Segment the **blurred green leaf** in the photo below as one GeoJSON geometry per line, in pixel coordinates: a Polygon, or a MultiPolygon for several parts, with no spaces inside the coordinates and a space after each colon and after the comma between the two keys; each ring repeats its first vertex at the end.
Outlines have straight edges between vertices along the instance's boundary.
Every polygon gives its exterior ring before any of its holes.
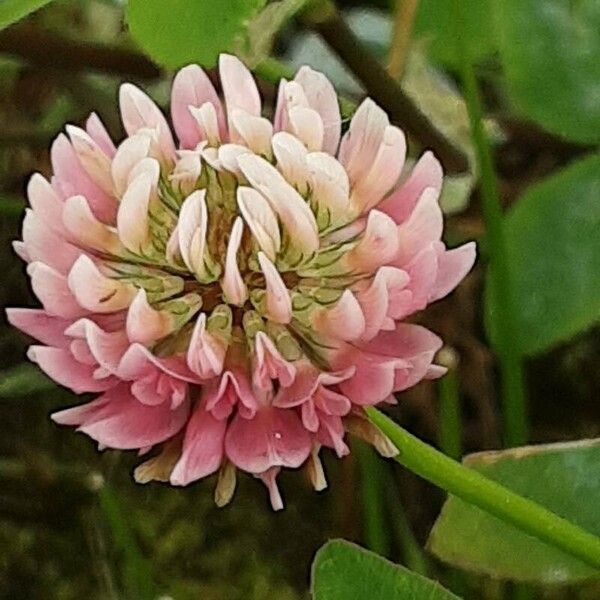
{"type": "MultiPolygon", "coordinates": [[[[515,343],[515,349],[525,354],[539,353],[598,322],[600,315],[600,192],[600,155],[594,155],[583,159],[526,191],[505,219],[506,236],[520,337],[515,343]]],[[[486,292],[487,323],[491,336],[495,337],[493,295],[491,288],[495,281],[491,272],[486,292]]]]}
{"type": "Polygon", "coordinates": [[[458,597],[445,589],[438,583],[410,571],[358,546],[342,540],[333,540],[324,545],[316,554],[312,568],[312,588],[313,600],[399,600],[457,600],[458,597]]]}
{"type": "Polygon", "coordinates": [[[177,68],[193,62],[209,67],[214,65],[217,61],[219,53],[233,50],[237,37],[243,34],[246,23],[265,4],[266,0],[229,0],[225,3],[211,0],[171,0],[167,3],[163,0],[128,0],[127,20],[133,37],[150,57],[161,65],[170,68],[177,68]]]}
{"type": "Polygon", "coordinates": [[[29,363],[24,363],[10,369],[0,372],[0,397],[7,398],[21,397],[50,390],[56,389],[56,384],[40,371],[38,367],[29,363]]]}
{"type": "MultiPolygon", "coordinates": [[[[599,572],[576,559],[522,532],[514,527],[455,497],[449,496],[432,531],[428,544],[431,551],[442,560],[459,567],[500,578],[549,584],[567,583],[600,576],[599,572]]],[[[532,446],[494,452],[484,452],[468,456],[463,460],[465,464],[517,492],[536,501],[561,516],[596,534],[600,533],[600,440],[586,440],[578,442],[532,446]]]]}
{"type": "Polygon", "coordinates": [[[52,1],[50,0],[3,0],[0,3],[0,30],[1,30],[23,18],[52,1]]]}
{"type": "Polygon", "coordinates": [[[578,142],[600,142],[600,3],[596,0],[505,0],[497,3],[500,53],[512,95],[518,106],[526,115],[551,131],[578,142]]]}
{"type": "MultiPolygon", "coordinates": [[[[456,30],[453,19],[451,5],[447,0],[420,0],[414,26],[414,38],[423,40],[427,44],[428,52],[432,59],[442,64],[456,68],[459,64],[458,46],[456,42],[456,30]]],[[[460,33],[464,38],[467,51],[472,59],[476,62],[490,55],[496,48],[495,30],[492,18],[492,4],[490,0],[461,0],[465,6],[464,13],[467,17],[461,28],[460,33]]]]}

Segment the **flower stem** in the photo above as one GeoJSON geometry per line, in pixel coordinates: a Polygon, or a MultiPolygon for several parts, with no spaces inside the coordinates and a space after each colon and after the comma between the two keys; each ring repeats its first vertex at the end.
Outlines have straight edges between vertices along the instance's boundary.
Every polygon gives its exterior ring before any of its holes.
{"type": "Polygon", "coordinates": [[[496,335],[495,348],[499,358],[502,381],[503,400],[502,404],[505,432],[505,443],[509,446],[521,445],[527,442],[529,433],[522,361],[514,342],[519,338],[515,316],[516,310],[510,278],[510,269],[505,236],[500,198],[489,141],[484,127],[482,104],[471,58],[459,26],[465,22],[463,0],[454,0],[456,33],[461,61],[461,76],[464,95],[467,107],[480,178],[482,205],[490,251],[490,261],[493,275],[494,313],[496,335]]]}
{"type": "Polygon", "coordinates": [[[439,400],[439,446],[446,455],[458,460],[462,454],[462,430],[459,385],[457,370],[457,362],[456,353],[452,350],[447,348],[440,351],[439,362],[444,365],[444,359],[449,372],[439,380],[437,385],[439,400]]]}
{"type": "Polygon", "coordinates": [[[559,516],[533,501],[521,496],[500,484],[448,457],[411,434],[373,407],[367,407],[365,411],[370,419],[391,441],[400,452],[394,459],[413,472],[448,492],[535,537],[583,561],[593,567],[600,568],[600,538],[559,516]]]}

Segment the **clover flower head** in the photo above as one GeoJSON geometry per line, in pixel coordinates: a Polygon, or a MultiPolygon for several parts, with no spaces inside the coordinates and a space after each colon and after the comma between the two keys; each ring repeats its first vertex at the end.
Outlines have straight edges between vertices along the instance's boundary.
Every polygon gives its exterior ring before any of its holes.
{"type": "Polygon", "coordinates": [[[371,99],[363,101],[342,137],[338,99],[326,76],[303,66],[292,81],[281,81],[272,120],[262,117],[261,99],[252,75],[235,56],[220,56],[221,97],[200,66],[186,66],[174,78],[170,112],[177,142],[163,113],[143,91],[128,83],[120,88],[120,110],[127,137],[116,147],[96,114],[90,116],[84,129],[69,125],[51,146],[52,179],[35,174],[28,184],[29,204],[16,252],[26,262],[32,288],[43,308],[7,310],[10,322],[40,342],[27,353],[52,379],[78,393],[98,393],[97,399],[53,414],[56,423],[75,426],[105,447],[155,453],[134,472],[137,481],[159,480],[182,486],[217,472],[216,502],[223,505],[232,497],[238,468],[265,481],[274,509],[283,506],[276,479],[279,469],[305,467],[316,490],[326,485],[318,452],[325,446],[341,456],[347,455],[346,431],[364,437],[387,455],[395,450],[364,417],[363,407],[393,401],[393,394],[444,371],[432,363],[441,339],[423,327],[402,321],[450,292],[471,268],[476,253],[473,243],[448,251],[441,240],[443,221],[438,201],[443,171],[431,152],[426,152],[408,174],[403,173],[406,138],[371,99]]]}

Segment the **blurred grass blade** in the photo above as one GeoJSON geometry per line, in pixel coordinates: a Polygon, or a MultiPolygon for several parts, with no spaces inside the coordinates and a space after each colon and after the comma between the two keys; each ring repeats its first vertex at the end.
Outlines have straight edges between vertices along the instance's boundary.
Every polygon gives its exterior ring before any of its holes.
{"type": "Polygon", "coordinates": [[[461,64],[461,79],[468,113],[479,173],[483,212],[490,251],[490,262],[495,274],[496,287],[494,287],[496,312],[495,317],[499,334],[495,341],[495,350],[498,356],[502,378],[502,404],[506,445],[513,446],[525,444],[529,436],[529,428],[522,362],[515,344],[518,334],[515,301],[512,288],[511,269],[503,224],[499,192],[490,145],[483,121],[483,111],[478,84],[476,79],[470,50],[462,36],[461,29],[465,19],[465,0],[454,0],[454,15],[455,31],[461,64]]]}
{"type": "Polygon", "coordinates": [[[1,30],[23,18],[52,1],[53,0],[2,0],[0,3],[0,30],[1,30]]]}
{"type": "Polygon", "coordinates": [[[386,468],[386,479],[384,483],[387,503],[387,513],[400,547],[404,564],[411,570],[422,575],[427,576],[430,569],[429,563],[421,546],[415,537],[408,517],[404,507],[400,501],[398,492],[391,470],[386,468]]]}
{"type": "Polygon", "coordinates": [[[122,556],[122,566],[123,586],[127,599],[144,600],[150,600],[155,597],[155,591],[149,564],[143,556],[131,531],[118,495],[105,481],[98,487],[98,495],[100,504],[111,530],[115,544],[122,556]]]}
{"type": "Polygon", "coordinates": [[[390,556],[391,544],[389,529],[386,523],[388,514],[385,508],[384,471],[386,465],[375,453],[372,448],[361,442],[356,442],[353,448],[360,469],[361,493],[363,516],[363,533],[366,546],[371,550],[383,556],[390,556]]]}

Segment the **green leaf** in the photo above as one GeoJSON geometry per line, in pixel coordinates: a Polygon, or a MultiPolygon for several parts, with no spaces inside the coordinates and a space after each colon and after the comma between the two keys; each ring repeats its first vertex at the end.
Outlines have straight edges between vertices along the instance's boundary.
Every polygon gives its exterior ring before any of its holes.
{"type": "Polygon", "coordinates": [[[225,3],[212,0],[129,0],[127,18],[132,36],[147,54],[160,65],[170,68],[177,68],[193,62],[209,67],[216,64],[219,53],[230,51],[234,48],[238,36],[243,35],[247,23],[264,4],[267,0],[229,0],[225,3]]]}
{"type": "MultiPolygon", "coordinates": [[[[460,63],[456,38],[456,32],[451,5],[447,0],[420,0],[415,19],[414,32],[415,39],[422,39],[428,46],[428,54],[436,61],[442,64],[456,68],[460,63]]],[[[461,34],[464,38],[467,50],[473,61],[478,61],[490,55],[496,48],[495,31],[491,17],[492,9],[491,0],[461,0],[465,6],[464,11],[466,18],[461,29],[461,34]]]]}
{"type": "Polygon", "coordinates": [[[457,596],[448,591],[438,583],[425,578],[360,547],[342,540],[334,540],[325,544],[316,554],[312,568],[312,588],[313,600],[399,600],[457,600],[457,596]]]}
{"type": "Polygon", "coordinates": [[[40,371],[35,365],[28,363],[23,363],[11,369],[0,372],[0,397],[5,398],[11,398],[27,396],[33,394],[56,389],[56,384],[40,371]]]}
{"type": "Polygon", "coordinates": [[[521,110],[529,117],[551,131],[579,142],[600,142],[600,59],[600,3],[596,0],[505,0],[496,3],[500,53],[512,96],[521,110]]]}
{"type": "MultiPolygon", "coordinates": [[[[522,532],[514,527],[451,495],[446,502],[429,538],[428,548],[442,560],[465,569],[501,578],[550,584],[567,583],[600,576],[600,572],[593,569],[577,559],[522,532]]],[[[465,464],[524,496],[532,499],[561,516],[596,534],[600,534],[600,440],[587,440],[578,442],[532,446],[501,451],[478,453],[465,457],[465,464]]]]}
{"type": "Polygon", "coordinates": [[[0,3],[0,30],[1,30],[23,18],[50,2],[52,0],[3,0],[0,3]]]}
{"type": "MultiPolygon", "coordinates": [[[[600,210],[600,154],[583,159],[526,191],[505,219],[506,236],[520,337],[515,342],[515,347],[525,354],[539,353],[595,324],[600,318],[600,210]]],[[[487,321],[491,336],[495,339],[493,296],[492,288],[494,281],[492,272],[487,291],[487,321]]]]}

